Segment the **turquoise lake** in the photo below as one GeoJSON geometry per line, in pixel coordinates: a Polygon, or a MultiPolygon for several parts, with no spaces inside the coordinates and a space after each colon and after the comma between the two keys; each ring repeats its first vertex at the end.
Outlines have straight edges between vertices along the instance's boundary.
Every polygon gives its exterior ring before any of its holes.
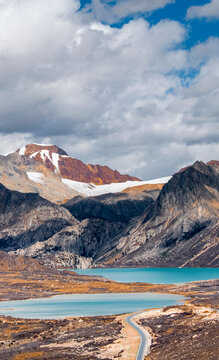
{"type": "MultiPolygon", "coordinates": [[[[134,312],[146,309],[162,307],[177,304],[179,300],[185,299],[183,296],[177,295],[157,294],[147,293],[142,294],[133,293],[129,294],[92,294],[60,295],[49,298],[34,299],[19,301],[12,301],[0,302],[0,314],[21,318],[46,319],[62,318],[72,316],[91,316],[110,315],[134,312]]],[[[142,282],[171,284],[176,283],[183,283],[193,281],[215,279],[219,278],[219,269],[187,268],[137,268],[115,268],[111,269],[103,268],[102,269],[72,270],[80,274],[104,276],[106,278],[121,282],[142,282]]]]}
{"type": "Polygon", "coordinates": [[[34,299],[19,301],[12,301],[0,302],[0,315],[7,315],[19,318],[42,319],[49,319],[62,318],[72,316],[91,316],[110,315],[134,312],[146,309],[162,307],[170,305],[177,304],[179,300],[184,300],[184,296],[176,295],[144,293],[137,294],[131,293],[133,294],[92,294],[60,295],[49,298],[34,299]]]}
{"type": "Polygon", "coordinates": [[[95,269],[77,270],[72,270],[82,275],[93,275],[102,276],[108,279],[120,282],[128,283],[131,282],[145,282],[157,284],[173,284],[189,282],[194,281],[215,279],[219,279],[219,268],[99,268],[95,269]]]}

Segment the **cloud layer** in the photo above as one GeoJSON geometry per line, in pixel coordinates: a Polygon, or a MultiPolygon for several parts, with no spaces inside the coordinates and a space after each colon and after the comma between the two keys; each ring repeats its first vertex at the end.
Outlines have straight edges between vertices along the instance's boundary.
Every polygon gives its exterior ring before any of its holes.
{"type": "Polygon", "coordinates": [[[85,7],[84,11],[91,14],[95,19],[99,21],[103,21],[107,23],[115,23],[120,21],[121,19],[131,15],[146,13],[165,7],[168,4],[174,3],[175,0],[134,0],[136,1],[130,0],[118,0],[112,4],[112,0],[91,0],[91,3],[86,6],[85,7]]]}
{"type": "Polygon", "coordinates": [[[219,18],[219,1],[217,0],[211,0],[210,2],[202,6],[192,6],[188,9],[187,13],[187,17],[188,19],[201,18],[219,18]]]}
{"type": "MultiPolygon", "coordinates": [[[[91,163],[107,164],[113,168],[147,179],[171,174],[180,167],[197,159],[207,160],[219,157],[218,133],[219,65],[218,38],[211,38],[189,50],[183,49],[182,45],[187,35],[185,27],[179,22],[164,20],[153,26],[141,18],[131,21],[120,29],[102,24],[94,8],[98,1],[92,3],[92,12],[79,11],[80,3],[75,0],[0,0],[0,7],[0,148],[1,152],[8,152],[29,141],[56,143],[68,151],[71,155],[91,163]]],[[[119,0],[112,8],[111,16],[115,19],[125,16],[132,12],[149,11],[162,6],[169,2],[164,0],[131,2],[119,0]]],[[[104,7],[110,6],[106,0],[104,7]]]]}

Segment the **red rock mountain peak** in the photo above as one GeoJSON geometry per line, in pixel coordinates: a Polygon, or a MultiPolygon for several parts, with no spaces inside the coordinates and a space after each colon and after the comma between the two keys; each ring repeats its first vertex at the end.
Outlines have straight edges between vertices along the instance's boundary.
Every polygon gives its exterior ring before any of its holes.
{"type": "Polygon", "coordinates": [[[108,166],[94,165],[90,164],[85,164],[80,160],[71,157],[62,149],[55,145],[51,145],[35,144],[33,143],[28,145],[24,146],[17,150],[19,154],[24,156],[28,156],[33,159],[44,164],[48,168],[58,174],[63,178],[75,181],[87,183],[93,183],[96,185],[100,185],[114,183],[119,183],[129,181],[139,181],[139,179],[135,177],[130,176],[127,174],[120,174],[118,171],[110,169],[108,166]]]}

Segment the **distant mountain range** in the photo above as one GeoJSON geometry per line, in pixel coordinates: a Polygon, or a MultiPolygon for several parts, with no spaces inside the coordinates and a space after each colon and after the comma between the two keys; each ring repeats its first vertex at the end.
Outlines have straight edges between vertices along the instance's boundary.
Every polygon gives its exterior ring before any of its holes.
{"type": "Polygon", "coordinates": [[[142,185],[146,189],[152,188],[160,189],[164,183],[168,181],[169,177],[147,181],[142,181],[135,177],[121,174],[117,171],[113,170],[106,166],[94,165],[87,165],[78,160],[68,156],[66,152],[55,145],[29,144],[6,156],[0,156],[0,182],[11,190],[37,193],[44,198],[58,204],[66,202],[77,195],[88,196],[92,196],[110,193],[115,193],[123,191],[130,187],[135,188],[135,191],[142,191],[142,185]]]}
{"type": "Polygon", "coordinates": [[[178,172],[171,177],[144,182],[128,175],[123,175],[107,167],[86,165],[70,157],[61,149],[55,146],[30,144],[7,156],[0,156],[0,249],[10,254],[19,254],[36,258],[42,263],[48,266],[80,267],[97,266],[117,267],[130,266],[159,267],[219,267],[219,220],[219,161],[212,161],[207,164],[198,162],[178,172]],[[81,175],[80,168],[79,163],[83,164],[81,175]]]}
{"type": "Polygon", "coordinates": [[[49,169],[53,172],[59,174],[63,178],[79,182],[88,183],[92,183],[96,185],[101,185],[115,183],[119,183],[129,181],[140,181],[138,178],[127,175],[128,174],[122,175],[118,171],[110,169],[108,166],[85,164],[82,161],[69,156],[65,151],[55,145],[30,144],[17,150],[17,152],[21,155],[27,156],[45,165],[49,169]]]}

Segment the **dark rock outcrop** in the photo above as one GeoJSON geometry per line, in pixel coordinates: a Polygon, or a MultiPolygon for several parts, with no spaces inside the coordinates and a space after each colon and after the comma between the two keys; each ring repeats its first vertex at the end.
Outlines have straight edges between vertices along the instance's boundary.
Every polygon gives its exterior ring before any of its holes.
{"type": "MultiPolygon", "coordinates": [[[[142,214],[149,205],[154,202],[153,198],[157,196],[157,191],[152,191],[148,193],[137,193],[134,198],[127,194],[114,194],[104,195],[89,199],[83,199],[81,196],[71,200],[66,206],[75,217],[72,217],[72,224],[68,224],[61,219],[52,219],[45,221],[36,228],[21,232],[12,235],[1,239],[1,244],[2,248],[13,253],[29,256],[40,259],[45,265],[55,266],[54,261],[63,266],[72,266],[81,267],[90,266],[101,253],[117,244],[119,239],[130,227],[131,219],[135,219],[137,215],[142,214]],[[76,223],[74,220],[76,216],[81,221],[76,223]],[[50,225],[54,232],[50,234],[50,225]]],[[[28,201],[32,202],[30,195],[32,194],[26,194],[28,201]]],[[[65,211],[71,216],[69,212],[62,207],[56,207],[65,211]]]]}
{"type": "Polygon", "coordinates": [[[77,222],[67,210],[59,206],[53,204],[42,198],[38,194],[26,193],[21,193],[16,191],[12,191],[0,184],[0,249],[5,251],[16,250],[21,248],[25,248],[38,241],[42,242],[46,240],[62,229],[67,226],[76,224],[77,222]]]}
{"type": "Polygon", "coordinates": [[[141,221],[131,229],[131,231],[121,238],[115,248],[100,257],[100,263],[111,260],[115,257],[113,262],[114,266],[155,266],[159,267],[164,266],[213,266],[215,267],[219,265],[219,259],[218,255],[219,247],[218,239],[219,233],[219,167],[216,165],[207,165],[202,162],[197,162],[192,166],[180,173],[175,174],[171,180],[164,186],[156,201],[147,210],[141,221]],[[123,256],[117,259],[117,252],[122,250],[123,256]]]}
{"type": "Polygon", "coordinates": [[[79,196],[72,199],[62,206],[66,207],[73,216],[80,221],[87,219],[99,219],[108,221],[113,222],[123,222],[128,223],[132,218],[137,217],[143,214],[149,205],[150,205],[154,202],[153,197],[156,196],[155,191],[144,193],[136,193],[135,195],[131,195],[124,193],[109,194],[92,197],[84,198],[79,196]]]}
{"type": "Polygon", "coordinates": [[[215,165],[216,166],[209,166],[202,162],[196,161],[193,166],[189,167],[182,173],[177,173],[170,179],[168,183],[164,185],[156,201],[153,206],[148,213],[145,220],[146,221],[153,217],[158,217],[171,210],[172,209],[181,211],[185,211],[196,202],[203,201],[210,201],[216,199],[218,194],[213,191],[219,191],[219,167],[215,165]]]}

